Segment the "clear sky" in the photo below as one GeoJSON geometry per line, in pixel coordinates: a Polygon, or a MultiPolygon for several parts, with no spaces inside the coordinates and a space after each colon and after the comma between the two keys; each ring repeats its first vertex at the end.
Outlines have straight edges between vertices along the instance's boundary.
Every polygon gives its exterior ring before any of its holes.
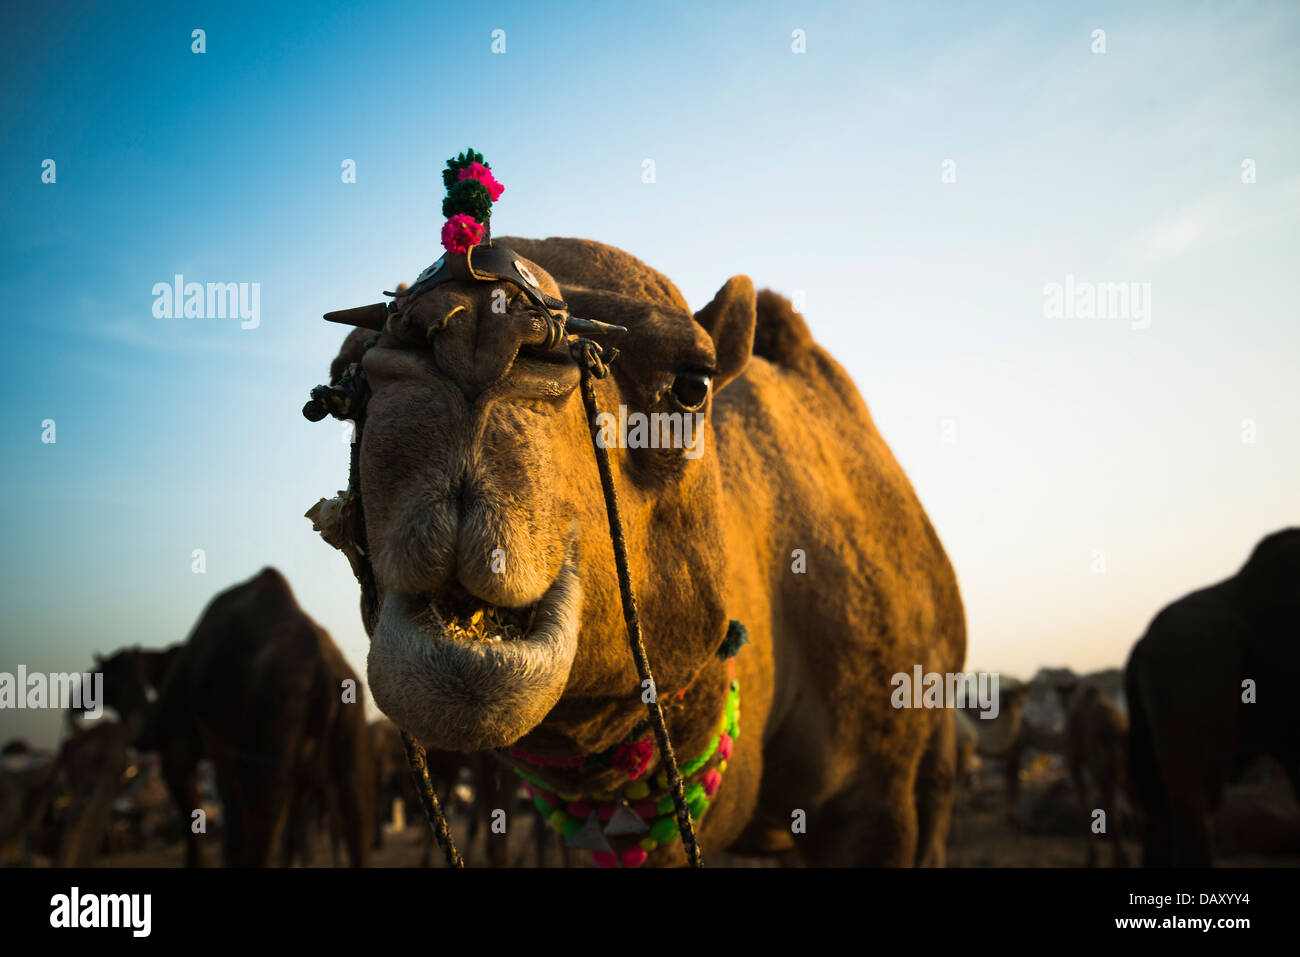
{"type": "MultiPolygon", "coordinates": [[[[310,425],[299,412],[342,337],[321,312],[370,302],[438,257],[442,162],[468,145],[483,151],[506,188],[493,219],[497,234],[583,236],[620,246],[668,274],[697,309],[735,272],[800,299],[814,335],[849,369],[922,499],[958,571],[970,627],[968,666],[1026,675],[1043,665],[1118,666],[1155,611],[1172,598],[1234,572],[1262,534],[1300,520],[1300,271],[1300,7],[1293,3],[806,4],[754,2],[395,4],[6,4],[0,20],[5,67],[0,108],[0,298],[11,355],[0,377],[4,551],[0,559],[0,671],[87,669],[93,651],[182,640],[212,594],[274,564],[363,674],[366,643],[347,561],[319,540],[301,513],[345,484],[347,448],[335,421],[310,425]],[[261,323],[153,316],[155,282],[259,282],[261,323]],[[1051,318],[1043,287],[1072,283],[1135,283],[1151,292],[1148,318],[1051,318]],[[192,30],[206,30],[206,53],[192,53],[192,30]],[[206,551],[206,574],[191,572],[193,550],[206,551]],[[56,443],[41,442],[45,419],[56,421],[56,443]],[[43,160],[55,160],[55,183],[42,182],[43,160]]],[[[53,737],[53,715],[0,711],[0,736],[53,737]]]]}

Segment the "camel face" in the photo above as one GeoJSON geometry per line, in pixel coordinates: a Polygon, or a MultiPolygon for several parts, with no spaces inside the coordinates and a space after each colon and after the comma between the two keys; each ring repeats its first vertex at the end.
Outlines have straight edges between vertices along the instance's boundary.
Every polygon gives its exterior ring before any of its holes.
{"type": "MultiPolygon", "coordinates": [[[[422,294],[363,357],[371,393],[359,456],[365,520],[381,605],[368,660],[369,683],[379,708],[431,748],[471,751],[512,744],[539,724],[566,692],[626,699],[636,685],[622,623],[605,510],[575,364],[565,342],[545,351],[529,301],[505,283],[451,282],[422,294]]],[[[599,285],[576,240],[510,241],[512,248],[563,268],[563,286],[532,260],[522,260],[543,293],[568,300],[574,314],[628,327],[610,377],[596,383],[598,406],[611,417],[606,434],[652,656],[658,603],[656,565],[672,569],[672,600],[699,613],[699,637],[672,635],[660,687],[680,684],[726,629],[716,544],[720,488],[706,420],[713,391],[748,358],[748,344],[727,350],[728,368],[722,370],[713,338],[676,295],[650,295],[637,286],[599,285]],[[689,443],[665,421],[662,443],[613,424],[656,414],[689,415],[689,443]]],[[[753,335],[754,293],[746,281],[709,309],[739,316],[739,322],[714,321],[715,327],[753,335]]],[[[652,272],[625,254],[599,246],[647,272],[652,272]]]]}

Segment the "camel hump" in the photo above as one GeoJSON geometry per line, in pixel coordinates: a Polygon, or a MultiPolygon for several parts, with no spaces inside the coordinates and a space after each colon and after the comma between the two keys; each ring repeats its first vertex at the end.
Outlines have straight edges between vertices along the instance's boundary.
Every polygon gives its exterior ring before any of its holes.
{"type": "Polygon", "coordinates": [[[226,603],[241,605],[249,604],[263,608],[269,608],[288,604],[296,606],[296,601],[286,578],[274,567],[266,566],[261,571],[242,582],[232,586],[215,597],[214,602],[224,599],[226,603]]]}
{"type": "Polygon", "coordinates": [[[1294,603],[1297,591],[1296,582],[1300,580],[1300,528],[1281,529],[1265,537],[1256,546],[1237,578],[1249,596],[1256,600],[1270,603],[1280,601],[1294,603]]]}
{"type": "Polygon", "coordinates": [[[791,300],[769,289],[758,291],[755,308],[757,313],[753,353],[778,365],[787,364],[813,345],[813,338],[803,318],[795,309],[791,300]]]}
{"type": "MultiPolygon", "coordinates": [[[[277,569],[268,566],[247,580],[230,587],[214,597],[195,628],[215,628],[220,630],[232,622],[254,623],[288,619],[292,620],[305,616],[298,605],[287,580],[277,569]]],[[[251,639],[253,630],[243,633],[251,639]]]]}
{"type": "Polygon", "coordinates": [[[267,587],[281,588],[288,591],[289,587],[287,580],[280,571],[272,566],[265,566],[253,580],[267,587]]]}

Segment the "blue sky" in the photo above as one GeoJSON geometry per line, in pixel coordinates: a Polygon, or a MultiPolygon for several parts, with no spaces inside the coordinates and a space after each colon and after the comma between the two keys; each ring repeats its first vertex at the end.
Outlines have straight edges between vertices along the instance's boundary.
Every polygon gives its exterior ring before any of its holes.
{"type": "MultiPolygon", "coordinates": [[[[734,272],[801,299],[813,332],[852,373],[947,546],[962,585],[970,627],[968,666],[1028,674],[1041,665],[1116,666],[1161,604],[1233,571],[1263,533],[1300,521],[1300,404],[1294,377],[1300,350],[1300,96],[1300,9],[1293,4],[823,4],[380,4],[305,7],[264,4],[9,5],[0,16],[6,71],[0,109],[0,290],[11,357],[1,381],[5,550],[0,560],[0,671],[87,668],[92,651],[182,640],[210,595],[272,563],[362,672],[366,648],[347,562],[315,537],[302,511],[345,484],[347,448],[334,421],[311,425],[298,412],[341,338],[320,313],[367,302],[437,258],[441,163],[469,144],[485,153],[506,188],[493,220],[498,234],[584,236],[620,246],[668,274],[697,308],[734,272]],[[237,319],[155,319],[151,288],[179,273],[191,281],[260,283],[261,325],[242,330],[237,319]],[[1044,284],[1077,281],[1151,284],[1151,323],[1044,317],[1044,284]],[[57,443],[41,443],[43,420],[56,420],[57,443]],[[193,29],[206,30],[206,53],[191,53],[193,29]],[[207,552],[207,574],[191,573],[196,548],[207,552]],[[1092,53],[1094,29],[1106,30],[1106,53],[1092,53]],[[56,183],[41,182],[44,159],[56,161],[56,183]],[[791,52],[793,30],[805,31],[806,54],[791,52]],[[356,183],[340,181],[345,159],[356,161],[356,183]],[[494,29],[505,30],[506,53],[491,52],[494,29]],[[1244,160],[1255,161],[1256,183],[1242,183],[1244,160]]],[[[4,712],[0,734],[50,735],[51,715],[4,712]]]]}

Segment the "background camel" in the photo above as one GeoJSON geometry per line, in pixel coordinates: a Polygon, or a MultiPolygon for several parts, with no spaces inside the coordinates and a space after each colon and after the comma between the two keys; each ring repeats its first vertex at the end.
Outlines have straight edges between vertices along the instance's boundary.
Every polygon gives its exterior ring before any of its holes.
{"type": "Polygon", "coordinates": [[[1300,678],[1300,529],[1289,528],[1264,537],[1236,576],[1181,598],[1160,611],[1133,649],[1126,668],[1126,688],[1131,724],[1129,764],[1132,791],[1143,813],[1143,865],[1207,866],[1212,860],[1211,815],[1218,806],[1224,788],[1251,760],[1264,754],[1277,758],[1300,796],[1300,728],[1295,719],[1293,695],[1300,678]]]}
{"type": "MultiPolygon", "coordinates": [[[[891,706],[891,676],[920,664],[927,673],[959,671],[965,652],[964,616],[952,568],[908,481],[878,433],[851,379],[814,340],[787,300],[737,275],[694,316],[671,281],[620,250],[580,239],[507,240],[544,294],[565,299],[573,313],[627,327],[612,376],[595,384],[601,410],[704,416],[701,455],[688,457],[683,447],[610,449],[649,655],[679,757],[702,753],[719,724],[728,687],[726,665],[715,655],[733,618],[747,626],[750,643],[734,658],[745,718],[724,778],[699,829],[703,847],[799,853],[812,864],[942,864],[952,798],[954,754],[951,711],[891,706]]],[[[400,317],[361,358],[369,330],[351,333],[332,367],[332,380],[361,360],[371,391],[359,456],[365,527],[380,594],[368,664],[371,689],[380,708],[430,747],[472,751],[514,745],[539,756],[593,756],[623,742],[646,714],[621,615],[606,516],[574,365],[565,348],[541,347],[537,313],[508,287],[506,313],[492,309],[499,284],[452,282],[412,300],[399,298],[400,317]],[[513,622],[524,636],[481,642],[458,640],[459,624],[487,610],[513,622]]],[[[595,794],[629,785],[624,772],[607,767],[543,772],[556,791],[595,794]]],[[[680,864],[681,846],[671,842],[650,852],[650,864],[680,864]]]]}
{"type": "Polygon", "coordinates": [[[25,858],[25,843],[34,832],[49,831],[48,851],[58,866],[89,867],[100,854],[109,830],[112,803],[129,781],[127,748],[132,731],[119,722],[104,719],[85,729],[74,724],[53,760],[29,764],[20,770],[6,770],[0,777],[0,862],[11,863],[25,858]]]}
{"type": "Polygon", "coordinates": [[[1062,747],[1062,737],[1039,722],[1030,720],[1024,713],[1030,687],[1015,681],[1000,685],[998,713],[994,718],[983,718],[978,709],[968,708],[958,712],[959,763],[965,768],[988,762],[997,762],[1001,765],[1007,800],[1014,805],[1020,792],[1020,775],[1025,755],[1032,749],[1040,751],[1059,751],[1062,747]]]}
{"type": "Polygon", "coordinates": [[[337,822],[351,864],[363,865],[368,857],[373,790],[369,742],[358,680],[327,633],[300,610],[284,577],[270,567],[248,581],[219,594],[210,603],[171,666],[150,716],[148,735],[161,752],[166,781],[186,825],[187,865],[200,865],[204,860],[203,836],[191,832],[190,811],[200,806],[196,763],[202,756],[212,760],[223,805],[223,849],[227,866],[264,866],[284,840],[286,824],[297,810],[299,820],[306,810],[302,794],[323,793],[330,819],[337,822]],[[343,682],[351,679],[357,695],[353,703],[342,703],[343,682]]]}
{"type": "Polygon", "coordinates": [[[1105,836],[1111,843],[1116,864],[1127,866],[1128,860],[1123,843],[1124,830],[1121,801],[1125,792],[1128,721],[1124,714],[1092,684],[1063,683],[1057,686],[1065,716],[1065,744],[1064,755],[1080,806],[1088,816],[1087,864],[1094,867],[1097,860],[1097,837],[1091,831],[1091,814],[1098,809],[1105,811],[1105,836]]]}

